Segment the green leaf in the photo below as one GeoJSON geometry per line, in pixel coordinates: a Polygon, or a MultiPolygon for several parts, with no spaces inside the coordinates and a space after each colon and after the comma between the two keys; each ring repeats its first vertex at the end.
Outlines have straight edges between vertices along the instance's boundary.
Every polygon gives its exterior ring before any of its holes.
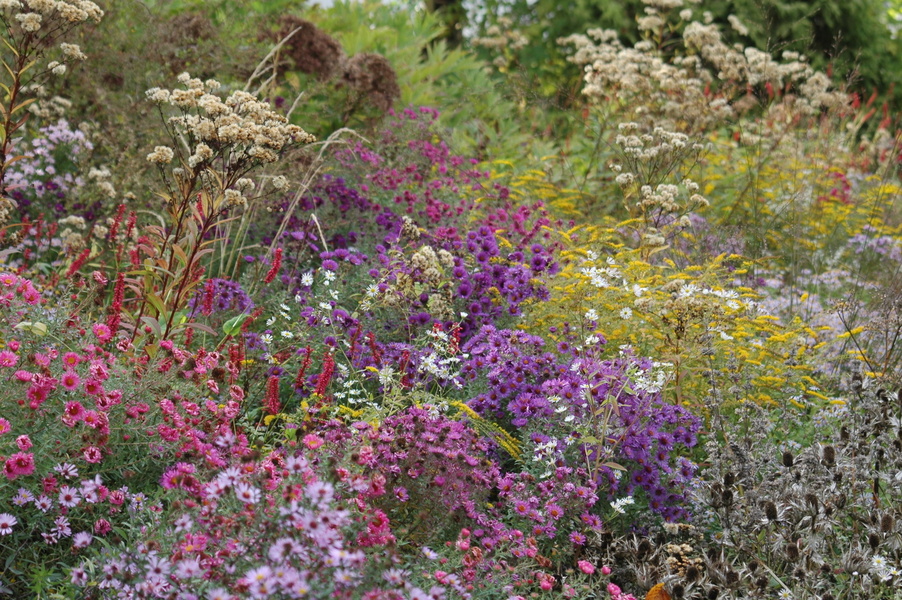
{"type": "Polygon", "coordinates": [[[146,298],[149,303],[157,310],[158,315],[163,315],[166,313],[166,309],[165,305],[160,297],[154,294],[146,294],[146,298]]]}
{"type": "Polygon", "coordinates": [[[47,325],[40,322],[21,322],[13,328],[15,329],[25,331],[41,337],[45,336],[48,331],[47,325]]]}
{"type": "Polygon", "coordinates": [[[241,328],[250,317],[250,315],[242,314],[226,321],[222,327],[225,334],[229,336],[234,336],[241,332],[241,328]]]}

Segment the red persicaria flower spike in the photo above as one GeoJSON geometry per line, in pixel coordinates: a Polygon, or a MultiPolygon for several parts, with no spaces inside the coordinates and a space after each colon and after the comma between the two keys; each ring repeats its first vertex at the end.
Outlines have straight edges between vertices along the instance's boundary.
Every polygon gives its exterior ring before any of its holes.
{"type": "Polygon", "coordinates": [[[377,367],[381,365],[381,351],[376,343],[375,334],[371,331],[367,333],[366,338],[373,356],[373,360],[377,367]]]}
{"type": "Polygon", "coordinates": [[[245,320],[241,327],[241,333],[246,333],[251,324],[262,314],[264,309],[261,307],[256,307],[247,320],[245,320]]]}
{"type": "Polygon", "coordinates": [[[125,204],[119,204],[117,208],[117,212],[111,225],[110,226],[108,234],[107,239],[112,240],[116,237],[118,231],[126,210],[125,204]]]}
{"type": "Polygon", "coordinates": [[[272,265],[270,269],[266,275],[264,279],[264,283],[268,284],[272,282],[277,274],[281,266],[283,250],[280,248],[275,251],[273,259],[272,265]]]}
{"type": "Polygon", "coordinates": [[[208,316],[213,312],[214,289],[215,287],[213,280],[208,280],[205,282],[204,299],[203,297],[202,311],[203,315],[208,316]]]}
{"type": "Polygon", "coordinates": [[[332,355],[328,352],[324,355],[323,362],[323,369],[318,378],[316,388],[314,393],[319,396],[324,396],[333,375],[335,363],[332,355]]]}
{"type": "Polygon", "coordinates": [[[400,382],[402,388],[406,388],[410,386],[410,377],[408,373],[408,368],[410,360],[410,353],[408,350],[404,350],[401,356],[401,360],[400,371],[402,375],[400,382]]]}
{"type": "Polygon", "coordinates": [[[305,378],[306,372],[312,361],[312,348],[308,346],[304,349],[305,355],[295,380],[294,387],[297,389],[302,389],[305,384],[305,378]]]}
{"type": "Polygon", "coordinates": [[[137,213],[131,210],[126,226],[125,235],[126,239],[130,237],[136,225],[137,219],[137,213]]]}
{"type": "Polygon", "coordinates": [[[124,273],[118,273],[113,296],[113,301],[110,309],[110,313],[107,320],[107,325],[110,329],[111,333],[115,335],[121,321],[121,315],[122,305],[124,298],[124,273]]]}
{"type": "Polygon", "coordinates": [[[272,376],[268,378],[266,395],[264,401],[264,407],[268,414],[273,415],[278,414],[281,409],[279,394],[279,378],[275,376],[272,376]]]}
{"type": "Polygon", "coordinates": [[[78,272],[87,260],[90,255],[90,248],[85,248],[73,262],[67,271],[66,276],[68,278],[73,276],[77,272],[78,272]]]}

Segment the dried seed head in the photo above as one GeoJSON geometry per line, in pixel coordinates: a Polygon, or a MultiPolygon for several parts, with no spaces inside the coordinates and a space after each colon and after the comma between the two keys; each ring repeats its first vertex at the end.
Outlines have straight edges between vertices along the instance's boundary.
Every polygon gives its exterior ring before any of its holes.
{"type": "Polygon", "coordinates": [[[892,515],[888,514],[884,514],[880,521],[880,531],[883,533],[888,533],[892,531],[894,526],[894,519],[892,515]]]}
{"type": "Polygon", "coordinates": [[[835,463],[835,447],[828,445],[823,447],[823,461],[826,466],[833,466],[835,463]]]}
{"type": "Polygon", "coordinates": [[[799,551],[798,546],[794,543],[787,543],[785,549],[786,554],[789,560],[797,560],[799,557],[799,551]]]}
{"type": "Polygon", "coordinates": [[[793,455],[788,451],[784,451],[782,457],[782,462],[783,466],[789,468],[793,466],[794,460],[793,455]]]}
{"type": "Polygon", "coordinates": [[[723,505],[728,506],[732,505],[733,501],[733,492],[730,490],[724,490],[721,495],[723,505]]]}
{"type": "Polygon", "coordinates": [[[805,497],[807,503],[815,510],[817,510],[819,503],[818,499],[816,495],[812,493],[808,493],[805,497]]]}
{"type": "Polygon", "coordinates": [[[707,592],[706,596],[708,600],[716,600],[719,596],[720,592],[719,588],[715,587],[713,587],[707,592]]]}
{"type": "MultiPolygon", "coordinates": [[[[322,81],[329,79],[338,72],[344,53],[340,43],[325,32],[319,29],[311,22],[292,15],[285,15],[279,21],[280,28],[274,37],[280,41],[287,38],[284,47],[285,56],[294,63],[294,68],[304,73],[314,75],[322,81]]],[[[280,70],[284,71],[287,65],[282,65],[280,70]]]]}
{"type": "Polygon", "coordinates": [[[879,535],[875,533],[871,533],[868,537],[868,543],[871,548],[876,550],[880,544],[880,539],[879,535]]]}
{"type": "Polygon", "coordinates": [[[690,583],[695,582],[700,577],[700,573],[699,569],[695,566],[691,566],[686,570],[685,577],[686,581],[690,583]]]}
{"type": "Polygon", "coordinates": [[[776,521],[778,516],[778,512],[775,503],[771,501],[767,501],[765,504],[765,515],[769,521],[776,521]]]}
{"type": "Polygon", "coordinates": [[[732,486],[735,482],[735,475],[731,472],[729,472],[724,475],[724,480],[723,478],[724,485],[728,487],[732,486]]]}

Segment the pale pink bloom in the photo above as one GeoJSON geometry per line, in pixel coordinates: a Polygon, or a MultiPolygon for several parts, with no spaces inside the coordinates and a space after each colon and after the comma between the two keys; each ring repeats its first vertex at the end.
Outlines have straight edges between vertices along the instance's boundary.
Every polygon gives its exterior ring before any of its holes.
{"type": "Polygon", "coordinates": [[[17,524],[17,520],[14,516],[7,513],[0,513],[0,535],[8,535],[12,533],[13,527],[17,524]]]}

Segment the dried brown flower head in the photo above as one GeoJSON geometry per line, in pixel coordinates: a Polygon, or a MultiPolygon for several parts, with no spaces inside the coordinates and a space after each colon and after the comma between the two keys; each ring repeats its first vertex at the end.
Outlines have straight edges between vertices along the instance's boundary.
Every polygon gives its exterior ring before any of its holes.
{"type": "Polygon", "coordinates": [[[284,64],[279,68],[282,72],[292,69],[315,76],[321,80],[327,80],[335,76],[344,57],[344,52],[339,42],[311,22],[293,15],[284,15],[279,21],[280,26],[274,36],[279,41],[291,36],[283,46],[285,57],[290,60],[290,64],[284,64]]]}
{"type": "Polygon", "coordinates": [[[387,111],[400,96],[400,89],[397,82],[397,75],[385,57],[374,53],[359,53],[351,58],[345,63],[342,78],[342,82],[373,106],[382,111],[387,111]]]}

